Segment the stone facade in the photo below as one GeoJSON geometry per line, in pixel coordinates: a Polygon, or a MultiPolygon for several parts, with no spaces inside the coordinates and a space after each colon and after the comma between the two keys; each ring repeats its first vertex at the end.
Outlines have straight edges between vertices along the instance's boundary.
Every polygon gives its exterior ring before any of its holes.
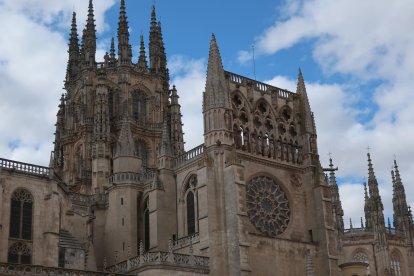
{"type": "Polygon", "coordinates": [[[211,39],[205,91],[203,97],[204,144],[185,152],[178,92],[170,83],[161,25],[153,8],[151,15],[148,63],[143,36],[137,63],[133,63],[125,4],[122,0],[118,28],[118,56],[114,41],[102,64],[95,61],[96,45],[93,4],[90,0],[87,23],[79,46],[75,12],[73,18],[69,46],[69,57],[65,86],[58,110],[54,145],[49,168],[0,158],[0,272],[10,276],[30,266],[32,275],[40,275],[45,271],[65,271],[70,275],[107,275],[229,275],[340,275],[354,263],[368,263],[371,275],[414,275],[413,260],[413,224],[397,165],[394,176],[396,229],[387,228],[383,220],[381,200],[371,162],[369,157],[369,192],[366,196],[366,227],[344,229],[342,209],[333,166],[324,169],[319,162],[316,129],[303,77],[299,71],[297,91],[292,92],[250,79],[224,70],[214,34],[211,39]]]}

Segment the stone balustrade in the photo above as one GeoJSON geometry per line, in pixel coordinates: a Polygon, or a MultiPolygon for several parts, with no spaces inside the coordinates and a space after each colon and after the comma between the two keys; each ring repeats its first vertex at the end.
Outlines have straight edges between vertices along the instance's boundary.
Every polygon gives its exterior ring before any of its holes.
{"type": "Polygon", "coordinates": [[[43,276],[61,275],[68,276],[124,276],[125,274],[114,273],[104,272],[100,272],[84,271],[69,269],[53,267],[48,267],[33,265],[19,265],[3,263],[0,263],[0,275],[20,275],[43,276]]]}
{"type": "Polygon", "coordinates": [[[10,160],[0,158],[0,168],[7,169],[30,174],[42,176],[48,176],[50,172],[50,168],[41,166],[10,160]]]}
{"type": "Polygon", "coordinates": [[[195,233],[195,234],[188,236],[175,240],[172,241],[172,249],[175,250],[190,246],[191,246],[195,243],[199,242],[200,236],[199,238],[199,233],[195,233]]]}
{"type": "Polygon", "coordinates": [[[200,156],[204,153],[204,144],[202,144],[190,150],[179,156],[175,159],[175,166],[180,166],[186,163],[191,160],[200,156]]]}
{"type": "Polygon", "coordinates": [[[228,71],[225,71],[225,74],[228,79],[232,82],[237,84],[244,85],[248,83],[253,83],[256,90],[264,92],[270,92],[274,93],[276,92],[278,97],[287,99],[288,98],[296,94],[287,90],[283,89],[260,82],[228,71]]]}
{"type": "Polygon", "coordinates": [[[166,252],[159,251],[157,252],[148,252],[134,257],[107,268],[104,270],[109,272],[118,273],[127,273],[141,268],[145,266],[157,265],[166,265],[196,270],[206,274],[208,274],[209,270],[209,258],[201,256],[189,255],[173,253],[172,251],[166,252]]]}

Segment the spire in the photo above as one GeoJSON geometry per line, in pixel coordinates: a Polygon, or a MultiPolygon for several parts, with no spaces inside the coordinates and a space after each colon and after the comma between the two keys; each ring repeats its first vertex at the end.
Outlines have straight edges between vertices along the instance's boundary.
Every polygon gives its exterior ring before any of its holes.
{"type": "Polygon", "coordinates": [[[146,57],[145,47],[143,35],[141,33],[140,38],[140,53],[138,61],[138,67],[139,71],[143,72],[147,72],[148,69],[146,57]]]}
{"type": "Polygon", "coordinates": [[[352,217],[351,219],[350,217],[350,229],[353,229],[352,217]]]}
{"type": "Polygon", "coordinates": [[[223,108],[230,108],[230,101],[226,83],[225,76],[223,68],[222,61],[218,45],[214,34],[212,34],[210,45],[209,55],[206,84],[204,98],[204,111],[207,111],[208,109],[220,107],[223,108]]]}
{"type": "Polygon", "coordinates": [[[136,156],[136,152],[134,140],[132,134],[130,127],[130,122],[126,119],[124,119],[120,133],[120,134],[117,145],[116,151],[116,155],[117,157],[122,156],[136,156]]]}
{"type": "Polygon", "coordinates": [[[332,199],[335,210],[336,208],[337,215],[341,217],[341,221],[342,220],[343,212],[342,206],[339,193],[339,188],[336,181],[335,171],[339,168],[334,168],[332,158],[330,158],[330,166],[329,164],[330,170],[329,168],[330,174],[330,186],[332,199]]]}
{"type": "Polygon", "coordinates": [[[297,85],[297,94],[300,95],[302,104],[302,111],[304,115],[303,128],[305,132],[316,134],[316,127],[315,129],[313,114],[311,110],[305,84],[301,69],[299,68],[298,78],[297,85]]]}
{"type": "Polygon", "coordinates": [[[83,61],[86,66],[93,66],[95,65],[96,43],[96,33],[94,15],[93,3],[92,0],[89,0],[88,16],[86,25],[84,31],[83,30],[82,45],[83,61]]]}
{"type": "Polygon", "coordinates": [[[362,230],[364,227],[363,219],[364,218],[360,217],[360,221],[361,225],[360,226],[362,230]]]}
{"type": "Polygon", "coordinates": [[[183,153],[184,153],[184,144],[182,126],[183,126],[181,118],[182,116],[180,109],[181,107],[178,101],[179,99],[175,85],[174,85],[172,90],[171,91],[171,106],[170,104],[171,112],[171,126],[173,146],[172,145],[174,155],[177,156],[183,153]]]}
{"type": "Polygon", "coordinates": [[[69,48],[68,52],[69,54],[69,58],[67,67],[66,82],[68,82],[72,80],[77,76],[79,69],[79,57],[80,53],[79,48],[79,42],[77,30],[76,15],[75,11],[73,12],[71,28],[71,32],[69,40],[69,48]]]}
{"type": "Polygon", "coordinates": [[[393,198],[392,200],[393,204],[394,216],[393,214],[395,228],[400,231],[404,231],[404,229],[409,229],[409,226],[405,223],[410,221],[408,203],[407,205],[405,190],[404,186],[402,182],[399,170],[396,159],[394,161],[394,171],[391,171],[393,187],[393,198]],[[395,170],[395,175],[393,174],[395,170]]]}
{"type": "Polygon", "coordinates": [[[370,153],[367,153],[368,161],[368,182],[370,197],[380,197],[379,193],[378,184],[374,171],[371,158],[370,153]]]}
{"type": "Polygon", "coordinates": [[[363,184],[364,186],[364,199],[365,204],[364,204],[365,222],[365,227],[367,228],[371,228],[372,226],[370,212],[369,201],[370,203],[369,199],[367,187],[367,184],[365,180],[363,184]]]}
{"type": "Polygon", "coordinates": [[[121,0],[120,11],[118,26],[118,50],[119,64],[122,65],[127,65],[131,64],[132,55],[132,51],[131,46],[129,43],[129,30],[127,18],[126,13],[125,0],[121,0]]]}
{"type": "Polygon", "coordinates": [[[110,62],[111,64],[115,64],[116,62],[115,48],[115,44],[114,37],[112,37],[111,40],[110,56],[110,62]]]}
{"type": "Polygon", "coordinates": [[[155,6],[152,6],[151,21],[150,31],[149,38],[149,50],[150,68],[151,72],[155,73],[159,73],[165,75],[166,79],[168,79],[168,72],[166,66],[166,57],[161,28],[161,23],[157,21],[155,9],[155,6]]]}

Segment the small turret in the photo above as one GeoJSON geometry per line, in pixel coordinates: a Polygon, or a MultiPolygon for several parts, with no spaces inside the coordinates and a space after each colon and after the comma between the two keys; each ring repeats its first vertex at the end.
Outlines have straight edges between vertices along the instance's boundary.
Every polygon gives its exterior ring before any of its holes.
{"type": "Polygon", "coordinates": [[[403,185],[399,170],[396,159],[394,162],[394,171],[391,171],[393,186],[393,200],[392,198],[393,206],[394,215],[393,213],[394,227],[399,231],[405,231],[410,229],[410,225],[409,210],[406,198],[406,195],[404,185],[403,185]],[[395,171],[395,176],[394,174],[395,171]]]}
{"type": "Polygon", "coordinates": [[[181,107],[178,101],[179,97],[175,85],[174,85],[172,90],[171,91],[171,102],[170,106],[171,112],[171,126],[172,136],[173,146],[172,144],[173,153],[176,157],[177,156],[181,154],[184,153],[184,143],[182,126],[183,126],[181,118],[182,116],[180,108],[182,108],[181,107]]]}
{"type": "Polygon", "coordinates": [[[145,47],[143,35],[141,33],[140,38],[140,53],[137,66],[138,66],[138,70],[141,72],[146,72],[148,71],[148,67],[147,63],[145,47]]]}
{"type": "Polygon", "coordinates": [[[110,56],[110,60],[109,60],[111,65],[115,65],[117,61],[116,59],[115,48],[115,41],[113,36],[111,39],[111,41],[110,56]]]}
{"type": "Polygon", "coordinates": [[[74,80],[77,76],[79,72],[79,58],[80,54],[79,45],[78,33],[77,32],[76,13],[74,12],[73,12],[72,20],[71,31],[69,42],[69,48],[68,52],[69,54],[69,58],[67,67],[66,80],[65,84],[66,86],[67,91],[68,90],[68,86],[70,82],[74,80]]]}
{"type": "Polygon", "coordinates": [[[83,32],[82,41],[82,57],[83,63],[84,65],[89,67],[91,66],[95,66],[96,60],[95,62],[96,48],[96,33],[93,4],[92,0],[89,0],[89,5],[87,23],[83,32]]]}
{"type": "Polygon", "coordinates": [[[120,13],[118,25],[118,57],[119,65],[129,65],[131,64],[132,56],[132,51],[131,46],[129,43],[129,30],[127,18],[126,13],[125,0],[121,0],[120,11],[120,13]]]}

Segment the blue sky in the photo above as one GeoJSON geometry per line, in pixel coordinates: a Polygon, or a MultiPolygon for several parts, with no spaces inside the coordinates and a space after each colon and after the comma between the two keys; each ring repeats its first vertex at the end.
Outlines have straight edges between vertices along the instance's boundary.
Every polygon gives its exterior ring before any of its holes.
{"type": "MultiPolygon", "coordinates": [[[[414,164],[412,160],[414,131],[414,95],[411,84],[414,76],[414,36],[410,35],[414,22],[414,5],[408,0],[389,1],[385,0],[332,0],[236,1],[196,1],[182,0],[176,1],[156,0],[157,16],[161,19],[172,83],[177,85],[183,114],[186,145],[187,150],[202,143],[201,96],[204,86],[209,43],[212,32],[216,35],[226,70],[253,78],[252,44],[255,45],[256,78],[282,88],[295,91],[298,68],[302,68],[317,126],[319,151],[322,165],[327,166],[329,151],[340,169],[337,173],[345,212],[345,223],[350,216],[357,222],[362,214],[363,178],[367,174],[366,149],[369,144],[385,207],[385,217],[392,216],[390,170],[395,155],[398,160],[403,180],[406,186],[408,202],[414,206],[414,164]]],[[[78,15],[78,30],[80,34],[86,19],[87,0],[0,0],[0,26],[6,26],[0,34],[0,143],[0,157],[38,164],[47,165],[52,144],[58,101],[62,90],[67,58],[67,42],[70,26],[71,14],[74,8],[78,15]]],[[[109,47],[110,38],[117,33],[119,0],[94,0],[99,40],[97,58],[101,60],[109,47]]],[[[135,60],[139,36],[143,32],[147,44],[152,1],[126,0],[127,9],[135,60]]]]}

